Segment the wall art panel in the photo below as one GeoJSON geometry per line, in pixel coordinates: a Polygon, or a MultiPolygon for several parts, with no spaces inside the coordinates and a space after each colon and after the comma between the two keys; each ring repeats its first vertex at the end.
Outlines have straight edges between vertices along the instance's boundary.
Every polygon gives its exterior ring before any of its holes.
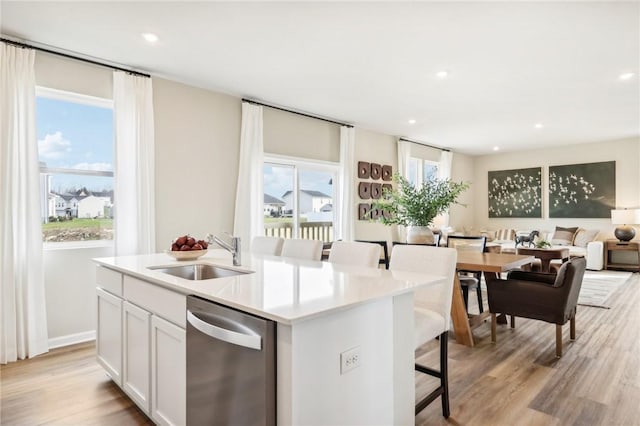
{"type": "Polygon", "coordinates": [[[538,218],[542,217],[542,207],[541,186],[542,167],[531,168],[488,172],[488,208],[489,218],[538,218]]]}
{"type": "Polygon", "coordinates": [[[554,166],[549,166],[549,218],[610,218],[612,209],[616,207],[615,172],[615,161],[554,166]]]}

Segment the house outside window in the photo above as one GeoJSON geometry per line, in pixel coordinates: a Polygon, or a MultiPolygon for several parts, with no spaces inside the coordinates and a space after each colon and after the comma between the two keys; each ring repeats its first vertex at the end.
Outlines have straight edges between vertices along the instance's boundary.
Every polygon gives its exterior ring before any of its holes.
{"type": "Polygon", "coordinates": [[[287,238],[294,238],[315,239],[327,242],[333,241],[333,225],[335,221],[334,199],[338,168],[338,164],[275,156],[265,156],[263,172],[264,198],[263,206],[265,229],[265,235],[287,238]]]}
{"type": "Polygon", "coordinates": [[[113,132],[113,102],[110,100],[45,88],[38,87],[36,91],[36,119],[40,172],[43,243],[57,243],[102,240],[113,240],[113,179],[114,139],[113,132]]]}

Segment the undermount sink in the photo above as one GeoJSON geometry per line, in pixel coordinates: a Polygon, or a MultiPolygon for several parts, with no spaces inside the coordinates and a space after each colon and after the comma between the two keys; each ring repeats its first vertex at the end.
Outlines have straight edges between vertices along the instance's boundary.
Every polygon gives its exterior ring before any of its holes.
{"type": "Polygon", "coordinates": [[[217,278],[228,277],[252,273],[251,271],[241,271],[208,264],[197,264],[151,267],[149,269],[164,273],[188,280],[205,280],[217,278]]]}

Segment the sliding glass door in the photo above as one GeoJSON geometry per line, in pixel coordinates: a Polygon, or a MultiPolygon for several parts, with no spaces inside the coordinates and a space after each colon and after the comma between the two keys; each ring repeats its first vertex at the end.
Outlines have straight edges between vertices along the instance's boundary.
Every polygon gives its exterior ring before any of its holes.
{"type": "Polygon", "coordinates": [[[268,157],[264,164],[264,197],[263,208],[265,227],[265,235],[287,238],[297,238],[321,240],[326,242],[333,241],[333,227],[335,214],[334,203],[337,166],[332,164],[310,162],[302,160],[268,157]]]}

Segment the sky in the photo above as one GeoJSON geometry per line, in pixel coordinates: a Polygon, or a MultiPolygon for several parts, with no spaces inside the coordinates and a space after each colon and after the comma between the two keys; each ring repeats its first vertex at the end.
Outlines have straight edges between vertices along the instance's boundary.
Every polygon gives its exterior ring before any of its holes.
{"type": "MultiPolygon", "coordinates": [[[[47,167],[65,168],[89,170],[113,171],[114,148],[113,139],[113,114],[112,109],[38,96],[36,102],[36,115],[39,161],[46,163],[47,167]]],[[[81,188],[86,187],[90,190],[106,190],[113,189],[113,179],[109,177],[97,177],[67,174],[53,176],[52,191],[64,191],[71,187],[81,188]]]]}
{"type": "MultiPolygon", "coordinates": [[[[281,199],[285,192],[293,189],[293,182],[294,170],[292,166],[276,166],[269,164],[264,164],[264,178],[263,178],[264,192],[269,195],[281,199]]],[[[302,190],[316,190],[333,197],[333,186],[329,183],[331,179],[335,180],[331,173],[318,171],[299,169],[299,188],[302,190]]]]}

